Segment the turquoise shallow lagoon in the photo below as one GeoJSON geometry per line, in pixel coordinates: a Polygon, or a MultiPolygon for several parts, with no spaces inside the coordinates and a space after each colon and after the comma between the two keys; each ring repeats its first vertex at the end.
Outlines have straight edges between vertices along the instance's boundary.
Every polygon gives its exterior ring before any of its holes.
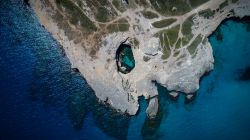
{"type": "Polygon", "coordinates": [[[141,98],[140,101],[141,108],[139,113],[133,117],[129,117],[118,113],[104,105],[98,104],[93,91],[79,74],[71,70],[69,61],[65,56],[59,45],[43,27],[39,23],[37,18],[31,9],[25,5],[22,1],[14,0],[1,0],[0,11],[0,139],[6,140],[19,139],[43,140],[47,139],[76,140],[101,139],[166,139],[170,140],[183,139],[189,140],[194,139],[202,139],[206,140],[215,139],[237,139],[246,140],[250,139],[250,82],[249,78],[250,60],[250,23],[240,22],[229,20],[223,23],[209,39],[214,50],[215,64],[214,70],[202,78],[199,91],[195,100],[188,104],[184,104],[184,97],[182,96],[176,101],[171,101],[166,94],[168,91],[164,88],[158,85],[158,89],[160,94],[160,112],[156,121],[147,121],[145,111],[148,102],[141,98]],[[222,40],[217,40],[221,34],[222,40]]]}

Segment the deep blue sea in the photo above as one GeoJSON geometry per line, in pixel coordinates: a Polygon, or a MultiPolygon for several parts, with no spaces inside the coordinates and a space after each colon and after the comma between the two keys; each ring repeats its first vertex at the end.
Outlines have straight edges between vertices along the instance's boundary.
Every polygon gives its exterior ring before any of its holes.
{"type": "Polygon", "coordinates": [[[215,63],[214,70],[202,78],[200,88],[194,101],[188,104],[184,104],[184,97],[182,96],[176,101],[171,101],[166,94],[169,91],[157,84],[160,96],[160,111],[156,121],[151,121],[147,120],[145,112],[147,101],[142,98],[140,100],[141,110],[136,116],[130,117],[118,113],[106,106],[98,103],[93,90],[88,85],[85,79],[78,73],[71,70],[69,62],[60,46],[44,28],[39,23],[38,19],[32,10],[20,0],[0,0],[0,140],[14,140],[18,139],[33,140],[50,140],[54,139],[69,140],[116,139],[163,139],[172,140],[183,139],[187,140],[200,139],[206,140],[217,139],[231,139],[250,140],[250,43],[250,23],[229,20],[223,23],[209,39],[214,51],[215,63]]]}

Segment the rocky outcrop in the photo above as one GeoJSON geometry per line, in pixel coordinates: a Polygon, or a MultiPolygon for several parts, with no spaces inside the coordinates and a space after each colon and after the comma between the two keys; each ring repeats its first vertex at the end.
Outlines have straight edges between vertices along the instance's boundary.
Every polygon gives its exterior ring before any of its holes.
{"type": "Polygon", "coordinates": [[[154,119],[156,117],[158,110],[159,106],[158,99],[157,97],[152,97],[154,98],[150,98],[148,106],[146,110],[147,115],[149,119],[154,119]]]}
{"type": "Polygon", "coordinates": [[[185,97],[185,102],[186,104],[192,102],[196,96],[196,93],[191,93],[193,94],[187,94],[185,97]]]}
{"type": "Polygon", "coordinates": [[[178,96],[179,98],[179,93],[177,92],[173,92],[175,91],[169,93],[171,99],[173,100],[177,100],[178,96]]]}

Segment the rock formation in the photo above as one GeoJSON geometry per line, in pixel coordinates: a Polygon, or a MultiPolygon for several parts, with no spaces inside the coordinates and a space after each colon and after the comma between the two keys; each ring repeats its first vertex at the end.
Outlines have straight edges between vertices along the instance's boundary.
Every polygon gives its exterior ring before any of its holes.
{"type": "MultiPolygon", "coordinates": [[[[206,0],[196,3],[192,0],[185,1],[181,0],[177,0],[172,3],[169,0],[164,3],[160,0],[140,0],[136,1],[128,0],[128,4],[124,4],[119,0],[103,0],[101,4],[99,0],[29,0],[30,4],[39,18],[41,23],[53,36],[62,46],[73,67],[71,68],[77,68],[81,74],[85,77],[89,84],[94,90],[97,97],[102,101],[108,101],[111,106],[122,112],[126,112],[132,115],[136,114],[139,106],[138,101],[138,96],[145,96],[145,98],[153,97],[157,95],[157,90],[153,81],[157,82],[171,91],[180,91],[188,94],[196,92],[199,88],[199,78],[206,72],[212,71],[214,61],[211,46],[207,38],[218,26],[225,19],[231,17],[242,17],[250,14],[250,0],[206,0]],[[130,72],[125,74],[118,71],[116,63],[116,52],[121,43],[126,40],[131,45],[135,62],[135,67],[130,72]]],[[[155,103],[157,99],[151,99],[149,104],[154,101],[155,103]]]]}
{"type": "Polygon", "coordinates": [[[149,119],[154,119],[156,117],[158,110],[159,105],[158,100],[158,98],[156,97],[152,97],[154,98],[150,98],[148,106],[146,110],[147,116],[148,114],[149,119]]]}
{"type": "Polygon", "coordinates": [[[170,95],[171,99],[176,100],[177,100],[177,97],[178,99],[179,93],[177,92],[170,92],[169,95],[170,95]]]}

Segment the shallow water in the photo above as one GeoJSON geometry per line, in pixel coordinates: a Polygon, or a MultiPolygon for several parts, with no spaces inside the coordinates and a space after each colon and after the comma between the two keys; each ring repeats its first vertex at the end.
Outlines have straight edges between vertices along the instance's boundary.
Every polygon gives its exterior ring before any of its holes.
{"type": "Polygon", "coordinates": [[[158,85],[158,89],[160,93],[160,113],[156,122],[148,122],[145,113],[147,102],[141,98],[140,103],[141,106],[139,114],[131,118],[122,115],[103,105],[98,104],[92,90],[88,85],[84,78],[70,69],[70,63],[61,50],[59,45],[43,27],[38,22],[38,20],[31,9],[24,5],[22,1],[10,0],[0,0],[1,3],[0,8],[0,139],[102,139],[143,139],[246,139],[250,139],[250,112],[249,108],[250,104],[250,82],[247,71],[250,66],[250,47],[249,42],[250,36],[250,32],[247,32],[249,25],[230,20],[221,25],[218,29],[222,35],[222,41],[216,40],[216,33],[209,39],[214,50],[215,62],[215,69],[202,79],[198,95],[194,102],[185,105],[183,95],[176,102],[169,100],[165,93],[169,92],[166,89],[158,85]]]}

